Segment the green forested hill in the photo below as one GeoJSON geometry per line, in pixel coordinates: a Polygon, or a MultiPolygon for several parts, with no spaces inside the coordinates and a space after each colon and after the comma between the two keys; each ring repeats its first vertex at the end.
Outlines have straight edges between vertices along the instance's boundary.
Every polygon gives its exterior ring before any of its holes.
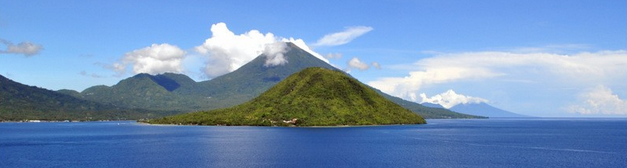
{"type": "Polygon", "coordinates": [[[426,123],[422,117],[390,101],[360,82],[342,72],[321,68],[308,68],[300,72],[295,73],[259,96],[246,103],[229,108],[203,112],[197,112],[150,120],[149,123],[164,124],[189,124],[212,125],[263,125],[267,126],[276,125],[319,126],[354,125],[408,124],[421,124],[426,123]]]}
{"type": "MultiPolygon", "coordinates": [[[[80,99],[64,94],[36,87],[24,85],[13,81],[5,77],[0,75],[0,120],[16,120],[35,119],[58,120],[91,120],[114,119],[129,119],[150,118],[158,116],[162,116],[165,114],[157,114],[153,112],[144,110],[130,110],[80,99]]],[[[69,91],[63,91],[69,93],[69,91]]]]}
{"type": "Polygon", "coordinates": [[[117,84],[111,87],[105,86],[97,86],[91,87],[81,92],[80,98],[107,104],[113,104],[127,108],[137,108],[162,111],[172,111],[179,112],[205,108],[203,98],[192,95],[182,95],[172,92],[183,87],[195,87],[196,83],[185,75],[169,74],[164,74],[155,76],[146,74],[139,74],[130,78],[124,79],[117,84]],[[190,79],[185,81],[185,78],[190,79]]]}

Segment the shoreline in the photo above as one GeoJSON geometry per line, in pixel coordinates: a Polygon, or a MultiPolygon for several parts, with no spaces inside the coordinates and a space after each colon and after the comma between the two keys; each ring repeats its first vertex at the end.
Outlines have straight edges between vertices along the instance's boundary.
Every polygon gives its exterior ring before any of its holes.
{"type": "Polygon", "coordinates": [[[105,122],[124,121],[138,121],[136,120],[16,120],[2,120],[4,121],[0,121],[0,123],[69,123],[88,122],[105,122]]]}
{"type": "Polygon", "coordinates": [[[298,126],[292,125],[284,126],[276,125],[272,126],[254,125],[202,125],[182,124],[152,124],[144,122],[136,121],[136,123],[140,125],[157,126],[199,126],[220,127],[275,127],[296,128],[339,128],[360,127],[372,127],[389,126],[393,126],[414,125],[425,125],[429,123],[419,124],[397,124],[377,125],[345,125],[325,126],[298,126]]]}

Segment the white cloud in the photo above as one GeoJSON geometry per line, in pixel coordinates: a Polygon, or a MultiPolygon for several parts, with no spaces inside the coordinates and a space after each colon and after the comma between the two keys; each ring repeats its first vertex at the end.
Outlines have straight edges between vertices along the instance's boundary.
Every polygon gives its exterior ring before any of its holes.
{"type": "Polygon", "coordinates": [[[119,62],[113,64],[113,68],[120,73],[125,73],[127,65],[132,65],[133,72],[136,74],[139,73],[158,74],[167,72],[178,73],[183,73],[183,68],[181,62],[187,53],[178,47],[165,43],[162,44],[152,44],[151,46],[129,52],[125,54],[119,62]]]}
{"type": "Polygon", "coordinates": [[[367,83],[368,84],[389,94],[408,99],[426,85],[450,83],[468,80],[483,80],[495,78],[507,78],[507,80],[536,81],[554,80],[568,84],[573,83],[592,84],[600,82],[615,81],[619,79],[627,79],[627,71],[623,70],[627,64],[627,51],[616,51],[584,52],[572,55],[565,55],[546,53],[522,53],[500,52],[476,52],[443,54],[433,57],[420,60],[410,66],[401,67],[414,67],[406,77],[393,77],[381,78],[367,83]],[[546,78],[538,78],[542,75],[546,78]]]}
{"type": "Polygon", "coordinates": [[[42,45],[37,44],[30,42],[21,42],[16,45],[6,40],[2,39],[0,39],[0,43],[6,45],[7,49],[5,50],[0,50],[0,53],[9,54],[21,54],[27,57],[33,56],[38,54],[44,49],[42,45]]]}
{"type": "Polygon", "coordinates": [[[349,70],[353,68],[359,69],[359,70],[363,71],[369,69],[369,65],[359,60],[358,58],[354,57],[352,59],[348,61],[348,68],[349,70]]]}
{"type": "Polygon", "coordinates": [[[416,101],[416,93],[420,90],[423,85],[445,83],[467,79],[472,79],[489,78],[504,75],[493,72],[487,69],[479,68],[469,68],[447,67],[440,67],[438,68],[433,68],[422,71],[415,71],[409,72],[409,76],[403,77],[396,77],[380,78],[374,81],[368,82],[369,85],[389,94],[414,101],[416,101]]]}
{"type": "Polygon", "coordinates": [[[516,48],[512,50],[513,52],[520,53],[565,53],[584,50],[591,48],[589,45],[583,44],[560,44],[558,45],[550,45],[539,47],[526,47],[516,48]]]}
{"type": "Polygon", "coordinates": [[[379,63],[377,62],[372,62],[372,66],[379,70],[381,69],[381,67],[379,63]]]}
{"type": "Polygon", "coordinates": [[[338,59],[342,57],[342,54],[340,53],[330,53],[326,55],[325,58],[330,59],[338,59]]]}
{"type": "Polygon", "coordinates": [[[317,58],[327,63],[329,63],[329,60],[325,58],[325,57],[318,53],[313,51],[312,49],[307,46],[305,42],[301,39],[296,39],[292,38],[286,39],[288,38],[284,38],[280,41],[286,42],[290,42],[294,44],[300,48],[311,54],[317,58]]]}
{"type": "Polygon", "coordinates": [[[205,40],[203,44],[194,48],[199,53],[208,56],[208,60],[204,69],[205,74],[210,78],[219,76],[231,72],[235,70],[262,54],[267,55],[266,66],[273,66],[285,64],[289,61],[284,58],[283,54],[287,52],[286,45],[277,44],[277,42],[291,42],[323,61],[328,62],[324,57],[319,54],[312,51],[305,43],[302,39],[297,39],[291,38],[287,39],[278,37],[271,33],[262,34],[257,30],[251,30],[243,34],[237,35],[228,29],[226,23],[218,23],[211,26],[212,37],[205,40]]]}
{"type": "Polygon", "coordinates": [[[288,49],[288,48],[284,42],[276,42],[271,44],[267,44],[263,52],[263,53],[267,58],[265,64],[263,65],[267,67],[269,66],[273,66],[282,65],[288,62],[284,57],[284,53],[286,53],[288,49]]]}
{"type": "Polygon", "coordinates": [[[459,104],[471,104],[486,103],[489,101],[488,100],[481,98],[468,96],[455,93],[452,89],[443,93],[435,95],[431,97],[427,97],[425,93],[421,93],[420,96],[421,100],[420,103],[427,103],[438,104],[448,109],[455,106],[459,104]]]}
{"type": "Polygon", "coordinates": [[[416,63],[417,66],[425,67],[425,69],[445,67],[476,68],[482,68],[494,72],[505,71],[509,68],[515,67],[533,69],[541,69],[545,72],[547,72],[561,76],[572,77],[580,77],[580,75],[601,76],[612,74],[612,72],[623,72],[623,66],[627,64],[627,51],[602,51],[597,53],[584,52],[572,55],[565,55],[546,53],[526,53],[494,52],[476,52],[456,54],[447,54],[421,60],[416,63]]]}
{"type": "Polygon", "coordinates": [[[606,87],[602,84],[579,95],[580,102],[576,104],[571,105],[567,107],[567,111],[574,113],[578,113],[586,115],[602,114],[607,115],[627,115],[627,100],[623,100],[617,95],[613,93],[611,89],[606,87]]]}
{"type": "Polygon", "coordinates": [[[202,45],[195,48],[196,51],[209,57],[207,64],[204,70],[209,77],[216,77],[235,70],[263,53],[267,44],[272,44],[277,41],[276,37],[271,33],[263,34],[256,30],[252,30],[243,34],[236,35],[228,29],[226,23],[218,23],[211,26],[212,37],[206,40],[202,45]]]}
{"type": "Polygon", "coordinates": [[[326,35],[313,44],[313,46],[333,46],[342,45],[348,43],[358,37],[374,29],[372,27],[362,26],[357,26],[355,27],[349,27],[345,30],[341,32],[334,33],[326,35]]]}

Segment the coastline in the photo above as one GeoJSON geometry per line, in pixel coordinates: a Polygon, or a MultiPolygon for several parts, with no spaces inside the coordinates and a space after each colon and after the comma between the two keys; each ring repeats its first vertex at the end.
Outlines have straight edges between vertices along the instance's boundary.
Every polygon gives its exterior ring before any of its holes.
{"type": "Polygon", "coordinates": [[[275,127],[296,128],[341,128],[368,127],[374,127],[389,126],[393,126],[414,125],[425,125],[429,123],[419,124],[398,124],[376,125],[346,125],[324,126],[300,126],[290,125],[286,126],[276,125],[271,126],[255,125],[203,125],[181,124],[154,124],[138,121],[135,122],[140,125],[157,126],[198,126],[219,127],[275,127]]]}
{"type": "Polygon", "coordinates": [[[68,123],[87,122],[103,122],[122,121],[138,121],[136,120],[2,120],[4,121],[0,121],[0,123],[68,123]]]}

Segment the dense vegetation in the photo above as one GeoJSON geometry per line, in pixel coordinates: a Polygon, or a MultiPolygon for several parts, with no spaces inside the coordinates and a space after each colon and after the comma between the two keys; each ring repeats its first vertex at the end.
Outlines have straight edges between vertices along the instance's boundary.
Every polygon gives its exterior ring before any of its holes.
{"type": "MultiPolygon", "coordinates": [[[[81,93],[79,98],[107,104],[113,104],[127,108],[137,108],[153,110],[176,111],[178,112],[196,110],[208,108],[207,102],[203,100],[208,98],[191,95],[182,95],[172,92],[177,89],[185,86],[186,82],[191,81],[194,85],[196,82],[184,75],[171,73],[153,76],[146,74],[139,74],[127,79],[122,80],[117,84],[111,87],[103,86],[96,86],[88,88],[81,93]]],[[[63,92],[67,93],[68,91],[63,92]]]]}
{"type": "Polygon", "coordinates": [[[0,121],[10,120],[14,121],[19,120],[35,119],[56,120],[100,120],[123,119],[131,119],[150,118],[165,115],[169,113],[155,113],[154,111],[140,110],[131,110],[102,104],[80,99],[56,92],[36,87],[24,85],[13,81],[0,75],[0,121]]]}
{"type": "Polygon", "coordinates": [[[300,72],[295,73],[253,100],[234,107],[210,111],[184,114],[147,121],[156,124],[188,124],[211,125],[262,125],[266,126],[275,125],[320,126],[351,125],[409,124],[419,124],[426,123],[422,117],[386,99],[370,88],[342,72],[330,70],[323,68],[308,68],[300,72]]]}

